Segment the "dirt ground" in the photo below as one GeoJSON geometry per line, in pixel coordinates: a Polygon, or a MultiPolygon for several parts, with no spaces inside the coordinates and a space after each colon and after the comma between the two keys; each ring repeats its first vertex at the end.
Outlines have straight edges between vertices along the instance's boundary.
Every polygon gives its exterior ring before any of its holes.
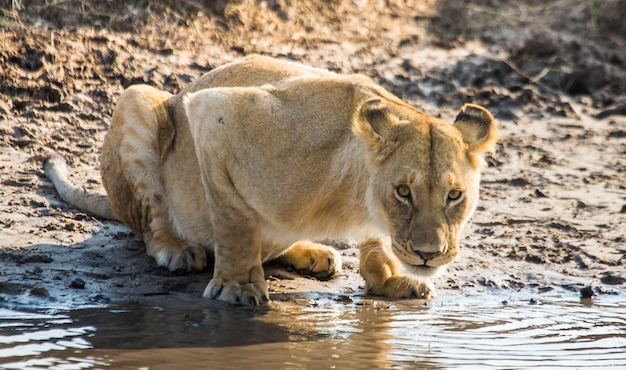
{"type": "MultiPolygon", "coordinates": [[[[173,92],[217,66],[252,53],[281,57],[336,71],[366,74],[411,104],[451,122],[464,102],[483,104],[495,114],[504,139],[484,175],[480,207],[464,234],[462,255],[435,282],[440,294],[479,294],[487,289],[528,290],[537,294],[560,289],[573,294],[590,285],[596,294],[624,294],[626,287],[626,25],[626,8],[621,0],[479,0],[467,5],[451,0],[336,0],[320,1],[271,0],[201,1],[98,0],[0,1],[0,304],[71,305],[155,299],[174,304],[183,300],[209,304],[199,297],[211,273],[171,274],[145,255],[144,246],[121,224],[92,217],[62,202],[43,173],[41,160],[52,150],[66,157],[73,170],[73,181],[89,189],[100,189],[99,152],[115,102],[124,88],[136,83],[146,83],[173,92]]],[[[333,293],[340,300],[363,291],[354,244],[338,245],[345,258],[342,277],[322,283],[272,265],[267,270],[273,299],[295,299],[321,293],[333,293]]]]}

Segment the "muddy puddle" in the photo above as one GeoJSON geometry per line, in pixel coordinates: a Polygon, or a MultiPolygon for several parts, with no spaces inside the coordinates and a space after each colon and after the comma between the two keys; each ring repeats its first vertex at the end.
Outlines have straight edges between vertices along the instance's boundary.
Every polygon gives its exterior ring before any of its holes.
{"type": "Polygon", "coordinates": [[[95,368],[140,369],[199,368],[214,369],[387,368],[461,369],[540,368],[626,368],[626,306],[620,296],[604,295],[583,301],[574,293],[532,296],[493,292],[474,296],[443,296],[426,305],[418,301],[386,301],[370,300],[360,296],[332,296],[276,297],[268,309],[237,308],[222,304],[166,306],[146,302],[69,310],[57,308],[24,310],[17,307],[0,309],[0,369],[82,369],[95,368]]]}

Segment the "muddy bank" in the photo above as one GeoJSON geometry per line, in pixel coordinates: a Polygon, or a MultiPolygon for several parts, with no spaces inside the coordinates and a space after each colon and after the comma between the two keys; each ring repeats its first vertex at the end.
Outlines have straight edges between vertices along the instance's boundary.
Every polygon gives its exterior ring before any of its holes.
{"type": "MultiPolygon", "coordinates": [[[[144,82],[174,93],[202,74],[226,62],[254,52],[290,59],[337,71],[364,73],[413,105],[451,122],[458,108],[467,101],[484,105],[495,114],[504,139],[484,176],[481,205],[466,231],[462,254],[436,282],[440,295],[457,293],[480,294],[487,289],[528,290],[538,294],[560,288],[575,294],[584,286],[593,286],[596,293],[623,293],[625,285],[626,216],[626,37],[621,20],[626,16],[617,1],[594,2],[571,0],[538,5],[531,1],[479,1],[464,7],[452,1],[322,2],[292,3],[281,1],[222,1],[210,7],[185,3],[169,6],[150,1],[147,8],[125,1],[83,1],[33,5],[1,4],[0,97],[0,294],[5,303],[66,304],[105,303],[111,300],[157,299],[175,304],[181,300],[209,304],[199,298],[211,272],[186,275],[174,274],[156,266],[137,239],[123,225],[93,218],[61,202],[44,176],[40,161],[51,150],[65,156],[73,168],[73,180],[88,189],[99,189],[99,151],[116,99],[126,86],[144,82]]],[[[344,273],[337,279],[322,283],[274,266],[267,271],[274,299],[296,299],[299,294],[336,293],[338,298],[362,292],[354,245],[342,246],[344,273]]]]}

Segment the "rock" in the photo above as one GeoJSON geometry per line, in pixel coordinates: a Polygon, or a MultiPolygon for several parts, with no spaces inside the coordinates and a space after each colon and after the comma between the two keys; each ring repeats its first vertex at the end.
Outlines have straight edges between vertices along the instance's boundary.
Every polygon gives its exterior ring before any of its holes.
{"type": "Polygon", "coordinates": [[[84,289],[86,284],[85,281],[80,278],[76,278],[70,283],[70,287],[76,289],[84,289]]]}
{"type": "Polygon", "coordinates": [[[589,299],[593,297],[595,294],[592,287],[591,286],[587,286],[580,289],[580,294],[581,298],[585,299],[589,299]]]}

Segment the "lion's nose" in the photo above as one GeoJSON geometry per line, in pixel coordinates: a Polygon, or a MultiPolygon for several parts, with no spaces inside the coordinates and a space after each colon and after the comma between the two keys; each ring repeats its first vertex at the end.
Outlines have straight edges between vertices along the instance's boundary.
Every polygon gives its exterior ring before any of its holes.
{"type": "Polygon", "coordinates": [[[424,261],[428,261],[431,260],[441,254],[440,252],[432,252],[416,251],[416,255],[417,253],[424,261]]]}

